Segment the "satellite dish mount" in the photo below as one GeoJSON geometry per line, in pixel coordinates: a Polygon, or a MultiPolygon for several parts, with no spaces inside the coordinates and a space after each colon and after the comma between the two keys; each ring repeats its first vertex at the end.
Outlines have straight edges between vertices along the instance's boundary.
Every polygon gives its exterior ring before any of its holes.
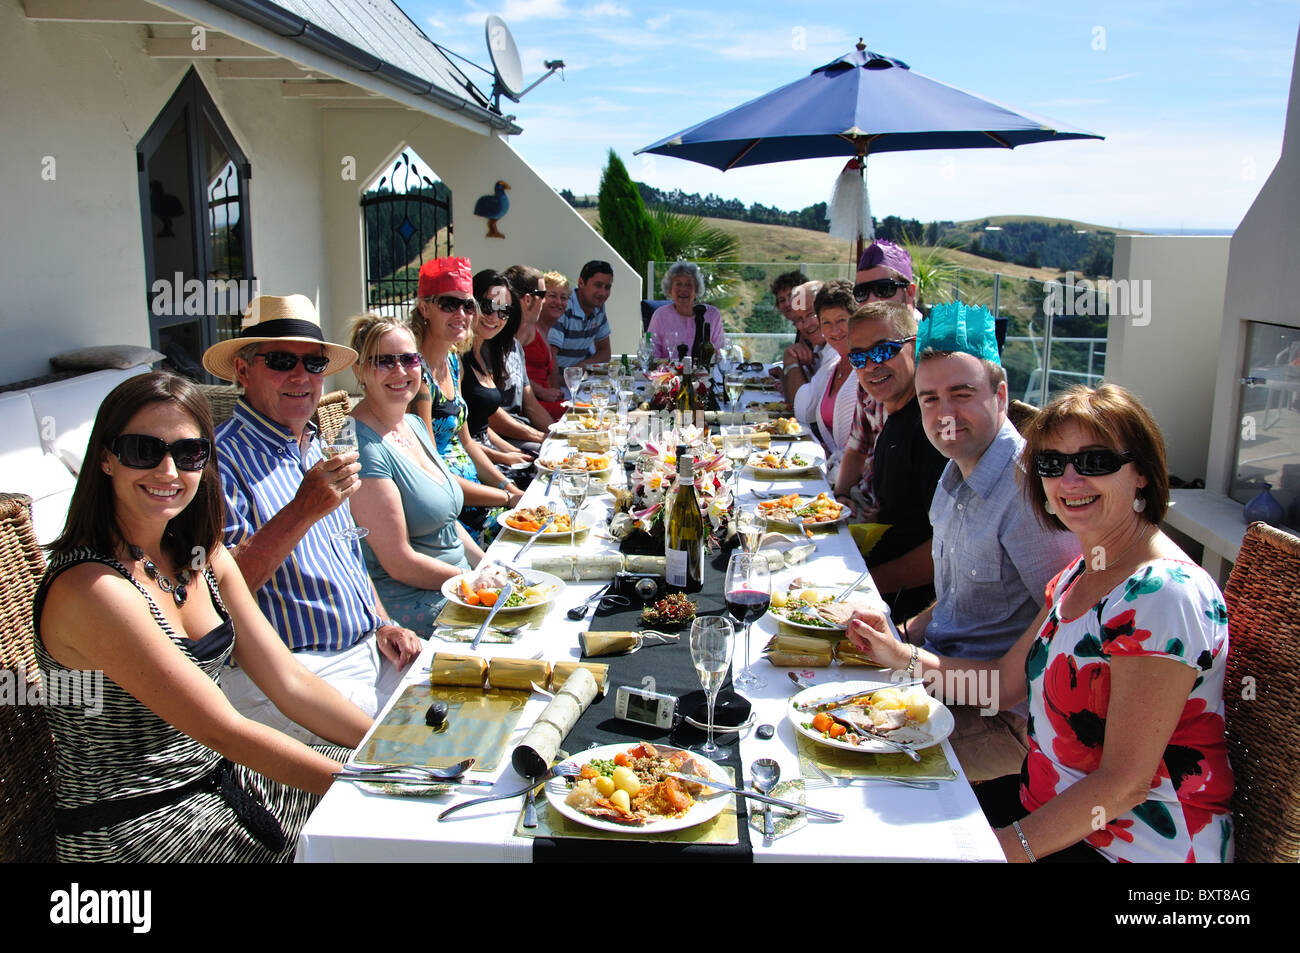
{"type": "Polygon", "coordinates": [[[485,34],[489,55],[492,61],[494,78],[491,97],[493,109],[500,113],[500,99],[503,95],[517,104],[524,95],[565,66],[564,60],[552,60],[543,62],[548,72],[526,87],[523,86],[522,67],[517,47],[509,29],[502,18],[496,15],[488,15],[485,24],[485,34]]]}

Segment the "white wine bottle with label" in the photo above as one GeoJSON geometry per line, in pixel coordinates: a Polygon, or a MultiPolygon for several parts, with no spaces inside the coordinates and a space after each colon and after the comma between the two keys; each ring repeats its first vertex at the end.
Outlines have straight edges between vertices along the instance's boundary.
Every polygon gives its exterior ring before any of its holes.
{"type": "Polygon", "coordinates": [[[699,592],[703,585],[703,556],[706,533],[695,490],[693,459],[686,445],[677,445],[678,482],[676,492],[666,525],[666,578],[668,589],[676,591],[699,592]]]}

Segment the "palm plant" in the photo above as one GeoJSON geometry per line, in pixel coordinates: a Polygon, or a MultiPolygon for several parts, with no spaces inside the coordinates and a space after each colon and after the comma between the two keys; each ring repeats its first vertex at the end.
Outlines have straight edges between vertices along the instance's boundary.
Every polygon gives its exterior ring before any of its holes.
{"type": "Polygon", "coordinates": [[[904,231],[902,243],[906,248],[912,260],[913,278],[917,286],[916,306],[924,315],[933,304],[950,300],[952,287],[959,277],[961,269],[957,264],[946,256],[945,251],[954,245],[950,241],[928,246],[920,244],[920,237],[904,231]]]}
{"type": "Polygon", "coordinates": [[[702,298],[722,307],[734,305],[734,294],[740,277],[735,269],[725,265],[739,260],[740,241],[738,236],[705,222],[702,217],[674,212],[662,206],[655,206],[649,212],[659,234],[666,261],[687,260],[701,265],[706,287],[702,298]]]}

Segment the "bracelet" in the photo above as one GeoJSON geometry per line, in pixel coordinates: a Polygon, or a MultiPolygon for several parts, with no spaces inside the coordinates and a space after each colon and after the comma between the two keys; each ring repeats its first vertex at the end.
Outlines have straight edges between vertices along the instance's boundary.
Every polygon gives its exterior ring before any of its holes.
{"type": "Polygon", "coordinates": [[[1026,837],[1022,831],[1018,820],[1012,822],[1012,827],[1014,832],[1017,836],[1024,851],[1028,858],[1030,863],[1036,862],[1036,858],[1032,850],[1026,837]]]}
{"type": "Polygon", "coordinates": [[[509,482],[508,478],[504,478],[498,485],[498,489],[505,490],[509,482]]]}
{"type": "Polygon", "coordinates": [[[918,660],[919,648],[916,644],[911,644],[911,658],[906,671],[908,678],[913,678],[918,660]]]}

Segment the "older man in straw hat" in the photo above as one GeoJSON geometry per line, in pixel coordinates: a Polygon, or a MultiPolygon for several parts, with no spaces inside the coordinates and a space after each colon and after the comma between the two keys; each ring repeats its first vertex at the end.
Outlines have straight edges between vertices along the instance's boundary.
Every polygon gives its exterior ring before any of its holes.
{"type": "MultiPolygon", "coordinates": [[[[245,391],[231,417],[216,430],[220,477],[226,504],[225,539],[262,610],[301,662],[370,714],[375,715],[400,683],[400,671],[418,655],[422,642],[414,633],[387,619],[355,542],[340,543],[335,537],[353,526],[348,508],[341,505],[360,486],[356,453],[325,459],[310,422],[322,395],[324,377],[351,366],[358,355],[349,347],[325,342],[314,303],[304,295],[261,296],[252,300],[238,337],[215,344],[204,355],[203,364],[212,375],[241,384],[245,391]]],[[[316,741],[276,708],[246,673],[238,669],[222,682],[233,704],[247,716],[309,741],[316,741]]]]}

